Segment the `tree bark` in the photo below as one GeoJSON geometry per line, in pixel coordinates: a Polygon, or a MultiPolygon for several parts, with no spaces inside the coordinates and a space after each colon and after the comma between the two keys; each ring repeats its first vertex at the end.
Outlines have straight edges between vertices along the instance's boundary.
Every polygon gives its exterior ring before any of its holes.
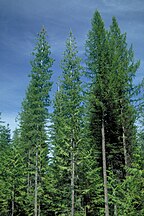
{"type": "Polygon", "coordinates": [[[37,192],[38,178],[38,149],[36,149],[36,155],[35,170],[35,193],[34,208],[34,216],[37,216],[38,214],[37,198],[37,192]]]}
{"type": "Polygon", "coordinates": [[[103,113],[102,120],[102,127],[101,131],[102,133],[102,152],[103,168],[103,172],[104,186],[104,190],[105,206],[105,216],[109,216],[109,212],[108,201],[108,195],[107,184],[107,180],[106,165],[106,155],[105,140],[105,130],[104,119],[104,115],[103,113]]]}
{"type": "Polygon", "coordinates": [[[114,216],[118,216],[117,209],[117,205],[115,203],[114,208],[114,216]]]}
{"type": "Polygon", "coordinates": [[[11,216],[14,216],[14,207],[15,209],[14,202],[14,186],[13,184],[12,197],[12,212],[11,216]]]}
{"type": "Polygon", "coordinates": [[[40,201],[39,203],[38,212],[38,216],[40,216],[41,212],[41,207],[40,209],[41,205],[40,207],[40,201]]]}
{"type": "Polygon", "coordinates": [[[29,172],[30,166],[30,149],[28,152],[28,168],[27,181],[27,194],[28,196],[30,185],[30,172],[29,174],[30,170],[29,172]]]}
{"type": "Polygon", "coordinates": [[[122,125],[122,134],[123,146],[124,156],[125,166],[128,166],[127,152],[126,145],[126,141],[125,130],[123,116],[122,104],[122,100],[120,100],[121,109],[121,113],[122,125]]]}
{"type": "Polygon", "coordinates": [[[71,184],[71,216],[74,216],[74,206],[75,208],[74,204],[75,206],[74,193],[74,185],[75,171],[75,163],[74,159],[75,161],[74,154],[74,148],[75,146],[73,137],[74,135],[74,130],[72,133],[71,143],[72,149],[71,156],[72,154],[72,160],[71,158],[72,162],[71,160],[72,165],[72,169],[71,184]]]}
{"type": "MultiPolygon", "coordinates": [[[[118,216],[117,209],[117,204],[115,202],[114,207],[114,216],[118,216]]],[[[116,197],[115,192],[114,190],[113,195],[115,197],[116,197]]]]}
{"type": "Polygon", "coordinates": [[[129,165],[128,164],[127,156],[126,143],[125,131],[125,127],[123,125],[122,127],[123,133],[122,137],[123,135],[123,144],[124,154],[125,166],[129,165]]]}

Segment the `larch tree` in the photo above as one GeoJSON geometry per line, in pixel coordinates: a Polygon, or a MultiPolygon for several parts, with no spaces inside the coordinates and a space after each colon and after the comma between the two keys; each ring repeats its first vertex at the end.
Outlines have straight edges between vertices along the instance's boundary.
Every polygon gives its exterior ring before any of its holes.
{"type": "MultiPolygon", "coordinates": [[[[139,61],[135,62],[134,59],[134,53],[132,47],[128,48],[126,37],[126,33],[122,34],[119,27],[115,17],[113,17],[109,32],[110,49],[111,49],[110,53],[111,57],[111,69],[113,76],[113,84],[115,87],[115,99],[114,97],[115,105],[115,109],[111,110],[116,117],[115,120],[118,127],[118,132],[117,137],[119,136],[119,140],[117,139],[117,143],[123,149],[123,153],[118,152],[119,156],[121,153],[121,158],[119,158],[119,162],[126,167],[130,166],[132,159],[132,154],[134,145],[136,141],[136,131],[134,126],[136,115],[134,105],[132,102],[134,100],[135,88],[133,81],[137,70],[139,66],[139,61]]],[[[123,172],[122,176],[126,176],[123,172]]],[[[119,167],[121,166],[119,163],[119,167]]]]}
{"type": "Polygon", "coordinates": [[[115,17],[113,17],[109,32],[108,33],[109,47],[109,51],[110,57],[109,66],[112,76],[111,82],[111,86],[109,93],[109,102],[107,105],[110,114],[108,119],[108,123],[109,127],[107,136],[108,138],[108,143],[110,143],[108,151],[109,152],[108,161],[108,165],[110,168],[110,173],[113,172],[113,183],[111,188],[113,187],[115,188],[110,190],[110,198],[112,214],[119,214],[120,205],[119,204],[119,199],[121,199],[121,193],[116,193],[115,191],[119,184],[122,184],[126,177],[129,173],[128,170],[133,164],[135,152],[136,142],[136,128],[135,124],[136,120],[136,110],[134,104],[136,92],[140,87],[134,85],[134,78],[138,69],[140,62],[134,60],[134,53],[131,45],[129,49],[126,39],[126,33],[121,33],[119,26],[115,17]]]}
{"type": "MultiPolygon", "coordinates": [[[[90,114],[91,118],[90,122],[91,134],[96,149],[101,153],[98,158],[99,166],[103,168],[104,189],[105,201],[105,215],[109,215],[108,206],[107,176],[110,170],[115,175],[118,181],[125,179],[126,167],[130,166],[133,148],[136,140],[136,133],[134,124],[135,120],[135,109],[131,102],[134,92],[133,79],[140,63],[134,61],[134,54],[132,48],[128,48],[126,40],[126,35],[121,33],[115,18],[113,18],[109,31],[105,30],[103,21],[98,11],[96,11],[92,20],[92,28],[88,35],[88,39],[86,44],[87,64],[88,69],[87,74],[91,79],[91,94],[90,101],[91,105],[90,114]]],[[[117,207],[110,203],[110,214],[116,214],[113,212],[117,207]]],[[[111,190],[109,190],[109,194],[111,194],[111,190]]]]}
{"type": "Polygon", "coordinates": [[[106,150],[105,125],[107,112],[105,103],[107,99],[106,90],[108,86],[108,79],[109,73],[108,62],[109,58],[108,53],[108,49],[107,34],[104,25],[104,23],[98,11],[97,10],[94,14],[92,21],[92,28],[89,32],[88,37],[86,44],[87,66],[88,70],[86,75],[91,78],[91,93],[89,97],[91,106],[90,109],[90,127],[91,135],[93,138],[93,143],[90,145],[93,145],[93,149],[95,153],[95,159],[99,161],[99,166],[103,165],[102,166],[103,174],[104,189],[105,211],[105,215],[108,216],[109,214],[108,200],[107,179],[107,164],[106,166],[107,160],[106,150]]]}

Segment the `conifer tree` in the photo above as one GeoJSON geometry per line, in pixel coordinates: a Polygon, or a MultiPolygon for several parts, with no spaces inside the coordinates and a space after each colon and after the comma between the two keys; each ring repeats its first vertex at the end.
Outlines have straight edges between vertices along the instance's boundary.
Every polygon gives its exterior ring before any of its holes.
{"type": "Polygon", "coordinates": [[[46,129],[48,117],[48,107],[50,104],[50,98],[49,93],[53,84],[50,80],[52,73],[51,68],[54,60],[50,56],[50,47],[46,39],[46,31],[43,26],[41,31],[38,35],[37,42],[33,54],[34,58],[31,62],[32,69],[30,76],[30,82],[26,93],[26,97],[22,105],[22,110],[20,116],[21,145],[23,146],[23,154],[27,169],[27,176],[26,174],[27,183],[25,191],[26,195],[25,204],[26,209],[30,212],[27,213],[30,215],[34,213],[35,216],[40,215],[41,210],[42,211],[43,187],[44,176],[46,172],[45,167],[47,167],[48,159],[47,133],[46,129]]]}
{"type": "Polygon", "coordinates": [[[22,150],[20,144],[20,136],[19,131],[20,130],[16,129],[13,134],[13,136],[10,147],[9,160],[9,166],[7,167],[9,174],[9,181],[10,195],[11,193],[10,200],[10,211],[12,216],[17,215],[24,214],[23,196],[22,195],[25,183],[26,183],[25,180],[24,175],[25,177],[25,163],[23,163],[22,150]]]}
{"type": "MultiPolygon", "coordinates": [[[[136,141],[136,132],[134,124],[136,115],[135,116],[135,111],[134,106],[132,102],[135,91],[133,80],[135,76],[137,70],[139,66],[139,61],[135,63],[134,59],[134,55],[132,47],[128,48],[126,40],[126,34],[122,34],[118,25],[116,18],[113,17],[111,27],[110,25],[109,37],[111,53],[111,70],[113,74],[113,85],[115,89],[115,95],[113,100],[115,101],[115,108],[111,112],[116,116],[115,120],[118,127],[119,141],[117,138],[117,144],[123,148],[123,154],[119,150],[118,154],[121,154],[121,158],[119,158],[119,162],[127,167],[131,165],[130,164],[132,159],[132,153],[134,145],[136,141]]],[[[119,167],[121,166],[119,163],[119,167]]]]}
{"type": "Polygon", "coordinates": [[[9,125],[6,126],[2,124],[5,122],[1,122],[0,129],[0,214],[3,215],[7,215],[11,213],[11,188],[10,170],[10,143],[11,141],[10,136],[10,132],[9,125]]]}
{"type": "Polygon", "coordinates": [[[59,212],[69,215],[69,214],[74,215],[76,210],[80,207],[76,205],[79,194],[77,189],[78,185],[78,170],[79,154],[79,150],[81,143],[81,118],[82,112],[81,108],[82,104],[81,85],[81,74],[82,68],[80,64],[80,59],[77,55],[77,49],[75,40],[71,31],[69,37],[66,42],[66,48],[63,59],[61,63],[62,73],[62,77],[57,91],[55,100],[54,104],[53,127],[53,135],[54,157],[54,163],[56,174],[58,177],[57,185],[60,205],[58,202],[59,208],[59,212]]]}
{"type": "MultiPolygon", "coordinates": [[[[125,166],[130,166],[132,156],[132,152],[134,145],[136,136],[134,123],[135,121],[135,111],[133,106],[131,103],[133,93],[133,79],[140,62],[134,62],[134,54],[132,48],[128,49],[126,41],[126,35],[121,33],[115,18],[114,17],[109,31],[106,31],[100,14],[96,11],[92,20],[92,28],[89,33],[86,45],[87,63],[88,69],[87,74],[91,79],[91,92],[90,101],[91,105],[90,114],[91,118],[90,123],[90,129],[95,147],[99,152],[98,161],[100,167],[103,167],[104,188],[105,200],[105,214],[109,216],[108,209],[107,178],[108,170],[111,170],[116,177],[117,182],[125,177],[125,166]]],[[[110,214],[114,214],[113,210],[114,208],[112,204],[110,207],[110,214]]]]}
{"type": "MultiPolygon", "coordinates": [[[[106,145],[105,140],[106,142],[105,133],[106,129],[105,128],[107,111],[106,106],[106,90],[108,87],[108,65],[109,56],[108,55],[108,45],[104,23],[98,11],[96,11],[93,17],[92,22],[92,29],[89,31],[88,38],[86,45],[87,64],[88,68],[87,75],[88,77],[89,73],[92,80],[91,89],[92,96],[90,96],[91,102],[90,100],[91,106],[90,110],[91,114],[90,127],[91,132],[91,136],[93,136],[93,143],[92,143],[94,151],[100,153],[98,153],[100,157],[99,161],[103,171],[104,190],[105,204],[105,215],[107,216],[109,215],[108,198],[107,184],[107,180],[106,151],[106,145]]],[[[95,158],[99,157],[96,152],[95,158]]]]}

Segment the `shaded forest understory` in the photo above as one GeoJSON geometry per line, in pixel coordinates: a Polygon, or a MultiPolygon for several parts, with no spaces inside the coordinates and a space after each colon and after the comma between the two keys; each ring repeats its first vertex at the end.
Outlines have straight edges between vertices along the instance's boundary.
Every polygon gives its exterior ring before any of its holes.
{"type": "Polygon", "coordinates": [[[44,26],[38,35],[36,44],[33,53],[33,59],[31,65],[30,81],[22,104],[20,113],[18,117],[19,127],[15,130],[12,138],[8,125],[6,128],[1,119],[0,128],[0,216],[53,216],[57,215],[66,216],[124,216],[128,215],[133,216],[140,216],[144,215],[144,122],[144,81],[136,85],[134,81],[140,62],[134,60],[134,53],[132,47],[128,47],[126,40],[126,34],[121,32],[115,17],[112,18],[112,22],[108,30],[106,29],[100,13],[96,11],[93,16],[85,45],[85,59],[82,60],[78,55],[76,41],[71,31],[66,42],[65,51],[60,65],[62,72],[61,76],[57,82],[57,89],[54,99],[51,99],[50,94],[52,86],[51,75],[57,72],[52,70],[54,60],[51,56],[50,46],[47,40],[47,35],[44,26]],[[50,105],[53,109],[53,113],[49,112],[50,105]]]}

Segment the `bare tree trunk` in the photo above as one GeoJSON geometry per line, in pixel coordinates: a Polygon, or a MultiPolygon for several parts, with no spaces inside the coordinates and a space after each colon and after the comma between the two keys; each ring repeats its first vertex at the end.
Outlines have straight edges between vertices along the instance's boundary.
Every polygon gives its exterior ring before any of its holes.
{"type": "Polygon", "coordinates": [[[14,186],[13,184],[12,197],[12,212],[11,216],[14,216],[14,186]]]}
{"type": "Polygon", "coordinates": [[[87,216],[87,213],[86,206],[84,212],[85,210],[85,216],[87,216]]]}
{"type": "Polygon", "coordinates": [[[125,166],[129,165],[128,164],[127,156],[126,143],[125,130],[124,124],[122,127],[123,131],[123,144],[124,154],[125,166]]]}
{"type": "Polygon", "coordinates": [[[108,195],[107,184],[107,180],[106,165],[106,155],[105,140],[105,130],[104,119],[104,115],[103,113],[102,122],[102,131],[101,129],[102,133],[102,152],[103,166],[103,170],[104,186],[104,190],[105,206],[105,216],[109,216],[109,212],[108,201],[108,195]]]}
{"type": "Polygon", "coordinates": [[[40,206],[40,201],[39,203],[38,212],[38,216],[40,216],[41,211],[40,206]]]}
{"type": "Polygon", "coordinates": [[[28,166],[27,169],[28,169],[27,173],[28,171],[27,176],[27,196],[29,193],[31,185],[30,176],[30,150],[28,150],[28,166]]]}
{"type": "Polygon", "coordinates": [[[74,159],[75,161],[74,154],[74,148],[75,146],[73,136],[74,136],[74,132],[73,130],[71,142],[72,150],[72,154],[71,152],[72,157],[71,162],[72,166],[72,170],[71,183],[71,216],[74,216],[74,206],[75,202],[74,197],[74,185],[75,171],[75,163],[74,159]]]}
{"type": "Polygon", "coordinates": [[[34,208],[34,216],[37,216],[38,214],[37,203],[38,205],[37,201],[38,203],[37,198],[37,193],[38,179],[38,150],[36,147],[36,155],[35,170],[35,193],[34,208]]]}
{"type": "Polygon", "coordinates": [[[114,216],[118,216],[117,211],[117,205],[115,203],[114,208],[114,216]]]}
{"type": "Polygon", "coordinates": [[[122,125],[122,134],[123,146],[124,156],[125,166],[129,165],[128,164],[127,154],[126,143],[125,129],[124,124],[123,115],[122,104],[122,100],[120,100],[121,109],[121,113],[122,125]]]}
{"type": "MultiPolygon", "coordinates": [[[[118,216],[117,209],[117,204],[115,202],[114,207],[114,216],[118,216]]],[[[115,197],[116,197],[115,192],[114,190],[113,195],[115,197]]]]}

